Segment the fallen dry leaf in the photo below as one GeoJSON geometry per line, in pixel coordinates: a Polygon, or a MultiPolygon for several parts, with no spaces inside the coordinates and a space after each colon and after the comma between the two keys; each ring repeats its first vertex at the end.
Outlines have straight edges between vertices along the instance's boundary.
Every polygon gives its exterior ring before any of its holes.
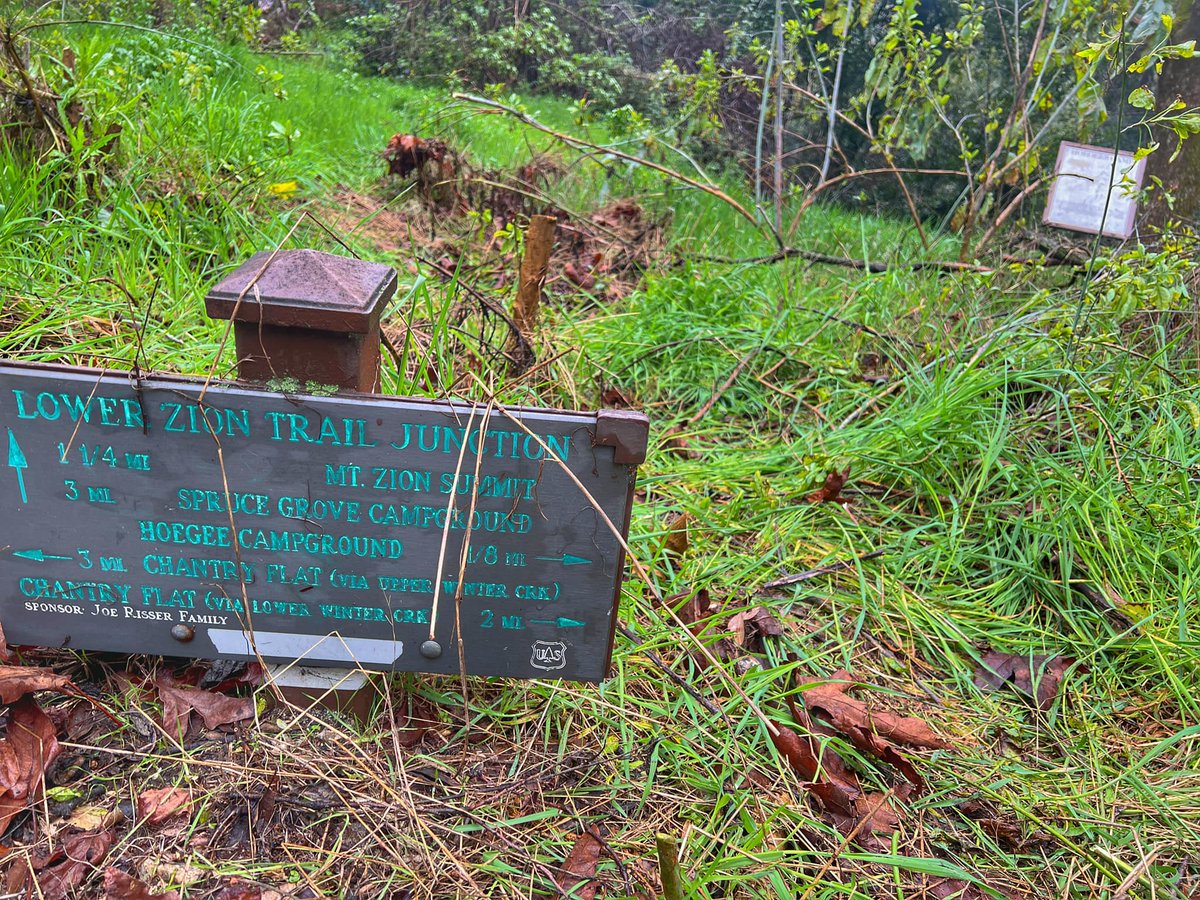
{"type": "Polygon", "coordinates": [[[264,678],[263,665],[255,661],[251,661],[238,669],[235,674],[219,680],[214,684],[204,683],[202,687],[215,693],[227,693],[244,685],[256,686],[262,683],[264,678]]]}
{"type": "Polygon", "coordinates": [[[843,502],[840,495],[849,477],[851,469],[848,465],[844,471],[833,470],[827,474],[825,481],[820,489],[808,495],[807,499],[808,503],[836,503],[843,502]]]}
{"type": "Polygon", "coordinates": [[[783,635],[783,629],[779,621],[764,607],[760,606],[737,613],[729,619],[728,630],[732,633],[734,642],[740,647],[752,653],[764,652],[763,637],[777,637],[783,635]]]}
{"type": "Polygon", "coordinates": [[[64,900],[97,870],[114,842],[114,835],[111,831],[79,833],[65,838],[55,851],[48,856],[34,859],[32,865],[37,874],[37,885],[44,900],[64,900]]]}
{"type": "Polygon", "coordinates": [[[822,801],[827,819],[843,833],[855,835],[855,840],[863,847],[874,849],[883,846],[878,836],[890,834],[899,826],[899,818],[887,800],[888,794],[863,792],[856,774],[847,769],[838,754],[827,750],[818,758],[815,741],[777,723],[777,733],[771,735],[773,743],[806,783],[806,787],[822,801]]]}
{"type": "Polygon", "coordinates": [[[421,743],[428,735],[442,724],[439,717],[438,707],[431,701],[419,695],[414,694],[407,697],[407,701],[398,705],[393,726],[394,741],[401,747],[406,749],[414,747],[421,743]]]}
{"type": "Polygon", "coordinates": [[[184,788],[169,787],[145,790],[137,797],[137,806],[138,818],[149,825],[158,825],[189,806],[190,792],[184,788]]]}
{"type": "MultiPolygon", "coordinates": [[[[714,606],[707,588],[701,588],[692,591],[679,593],[664,599],[663,604],[673,608],[677,617],[686,625],[690,626],[713,615],[714,611],[714,606]]],[[[696,633],[698,629],[689,629],[696,633]]]]}
{"type": "Polygon", "coordinates": [[[188,887],[204,880],[210,875],[208,871],[197,866],[184,863],[168,863],[153,859],[146,859],[139,863],[140,872],[143,878],[154,879],[159,879],[167,883],[184,887],[188,887]]]}
{"type": "Polygon", "coordinates": [[[255,712],[252,698],[232,697],[197,688],[183,686],[166,673],[160,673],[155,682],[159,697],[163,705],[163,728],[171,736],[182,739],[187,733],[193,710],[200,715],[206,728],[212,729],[251,718],[255,712]]]}
{"type": "Polygon", "coordinates": [[[984,657],[974,674],[974,684],[982,690],[995,691],[1010,682],[1019,693],[1035,700],[1040,710],[1048,712],[1056,698],[1066,669],[1075,663],[1074,658],[1058,655],[1009,654],[991,650],[984,657]],[[1037,681],[1034,687],[1035,676],[1037,681]]]}
{"type": "Polygon", "coordinates": [[[118,869],[110,867],[105,871],[103,883],[105,900],[179,900],[180,896],[178,892],[172,891],[161,893],[154,893],[146,883],[118,869]]]}
{"type": "Polygon", "coordinates": [[[561,870],[556,879],[559,887],[570,896],[585,900],[593,900],[597,891],[598,885],[594,883],[596,868],[603,845],[598,829],[595,825],[588,825],[577,839],[561,870]]]}
{"type": "Polygon", "coordinates": [[[234,878],[227,884],[214,896],[212,900],[262,900],[263,892],[261,888],[255,885],[245,882],[240,879],[234,878]]]}
{"type": "Polygon", "coordinates": [[[664,539],[664,555],[676,563],[685,555],[689,547],[690,539],[690,527],[693,523],[693,517],[688,513],[681,513],[672,522],[664,539]]]}
{"type": "Polygon", "coordinates": [[[829,682],[806,689],[803,693],[805,704],[810,711],[823,713],[835,729],[849,736],[851,731],[858,730],[912,747],[928,749],[946,749],[952,745],[935,733],[923,719],[899,716],[882,710],[873,710],[864,702],[849,696],[846,692],[852,683],[848,674],[842,669],[830,676],[829,682]]]}
{"type": "Polygon", "coordinates": [[[0,834],[4,831],[15,816],[40,796],[45,772],[61,751],[53,724],[32,698],[24,697],[11,706],[6,737],[0,743],[0,834]]]}
{"type": "Polygon", "coordinates": [[[698,459],[700,454],[691,448],[689,439],[683,435],[684,426],[676,425],[666,430],[661,446],[663,450],[684,459],[698,459]]]}
{"type": "Polygon", "coordinates": [[[2,625],[0,625],[0,663],[8,663],[13,661],[14,655],[8,646],[2,625]]]}
{"type": "Polygon", "coordinates": [[[109,810],[97,805],[81,805],[74,810],[69,817],[66,824],[71,828],[81,831],[92,831],[104,827],[109,817],[109,810]]]}
{"type": "Polygon", "coordinates": [[[872,709],[864,702],[848,696],[846,692],[850,686],[849,675],[841,669],[830,677],[832,682],[809,688],[804,692],[805,705],[813,714],[828,721],[834,730],[849,739],[860,752],[877,757],[895,768],[919,793],[925,789],[925,781],[912,762],[899,753],[888,741],[925,749],[944,749],[952,745],[938,736],[921,718],[903,717],[884,711],[872,709]]]}
{"type": "Polygon", "coordinates": [[[46,668],[19,666],[0,666],[0,702],[10,705],[29,693],[45,690],[67,690],[71,684],[69,679],[46,668]]]}
{"type": "Polygon", "coordinates": [[[626,393],[614,385],[605,389],[601,394],[601,402],[604,407],[611,408],[622,408],[626,409],[633,408],[633,401],[626,393]]]}
{"type": "Polygon", "coordinates": [[[899,770],[911,784],[901,784],[888,794],[868,793],[863,790],[858,778],[837,754],[827,750],[818,755],[818,743],[810,736],[804,736],[785,726],[778,726],[778,732],[772,735],[773,743],[824,805],[827,818],[844,833],[853,834],[860,845],[871,847],[881,846],[880,838],[893,832],[899,825],[898,815],[889,800],[893,794],[902,801],[924,787],[924,782],[914,766],[888,743],[888,738],[911,746],[936,749],[950,746],[922,720],[869,709],[867,704],[845,694],[849,684],[847,672],[840,671],[831,676],[831,683],[809,688],[803,694],[809,715],[793,705],[793,715],[812,732],[825,733],[832,731],[846,735],[860,751],[879,757],[899,770]]]}
{"type": "Polygon", "coordinates": [[[855,776],[846,770],[839,756],[831,752],[818,757],[814,741],[807,737],[802,737],[794,730],[786,726],[777,724],[777,732],[771,735],[774,745],[807,784],[810,790],[821,799],[826,808],[848,816],[855,815],[855,802],[863,793],[855,776]]]}

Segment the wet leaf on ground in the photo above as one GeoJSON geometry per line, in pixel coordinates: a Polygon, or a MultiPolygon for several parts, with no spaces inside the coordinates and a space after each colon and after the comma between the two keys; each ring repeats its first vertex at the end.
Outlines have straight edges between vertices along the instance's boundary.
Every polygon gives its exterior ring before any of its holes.
{"type": "Polygon", "coordinates": [[[154,682],[163,706],[163,728],[170,736],[181,739],[187,735],[192,711],[199,714],[206,728],[213,729],[251,718],[254,713],[254,703],[252,698],[233,697],[179,684],[173,677],[166,673],[160,673],[154,682]]]}
{"type": "Polygon", "coordinates": [[[1046,712],[1051,708],[1058,694],[1065,671],[1076,662],[1073,658],[1059,655],[1013,654],[989,650],[977,667],[974,676],[975,686],[986,691],[997,691],[1008,682],[1019,693],[1028,698],[1034,699],[1039,709],[1046,712]]]}
{"type": "Polygon", "coordinates": [[[599,886],[594,883],[596,868],[603,846],[597,826],[589,825],[581,832],[556,879],[559,887],[570,896],[585,900],[593,900],[599,886]]]}
{"type": "Polygon", "coordinates": [[[848,465],[843,471],[833,470],[828,473],[822,487],[816,491],[809,494],[807,498],[809,503],[835,503],[844,502],[841,493],[847,483],[851,470],[848,465]]]}
{"type": "Polygon", "coordinates": [[[92,876],[107,855],[114,842],[114,834],[110,831],[75,833],[67,837],[49,854],[32,858],[26,863],[25,859],[16,860],[8,872],[7,887],[11,893],[18,894],[22,892],[48,900],[64,900],[69,896],[76,896],[75,890],[92,876]],[[36,890],[30,883],[31,870],[36,876],[36,890]]]}
{"type": "Polygon", "coordinates": [[[6,736],[0,743],[0,833],[6,830],[12,818],[40,796],[45,772],[61,752],[54,725],[49,718],[31,698],[26,697],[11,706],[6,736]]]}
{"type": "Polygon", "coordinates": [[[68,690],[71,685],[70,679],[47,668],[20,666],[0,666],[0,703],[12,704],[24,696],[37,691],[50,690],[68,690]]]}
{"type": "Polygon", "coordinates": [[[160,824],[188,807],[190,802],[190,792],[184,788],[174,787],[147,789],[140,793],[137,799],[138,818],[150,826],[160,824]]]}
{"type": "Polygon", "coordinates": [[[105,900],[179,900],[180,896],[177,891],[169,891],[162,893],[156,893],[144,882],[118,869],[110,867],[105,871],[103,883],[105,900]]]}
{"type": "Polygon", "coordinates": [[[783,633],[783,629],[778,619],[763,607],[760,606],[734,614],[729,620],[728,629],[732,634],[733,641],[740,647],[751,653],[764,653],[763,639],[767,637],[780,637],[783,633]]]}
{"type": "MultiPolygon", "coordinates": [[[[930,749],[946,749],[952,745],[936,734],[924,720],[914,717],[905,717],[869,706],[866,702],[850,697],[847,693],[853,682],[843,669],[832,675],[827,683],[817,685],[803,691],[805,704],[810,711],[825,716],[836,730],[854,739],[856,731],[917,748],[930,749]]],[[[867,749],[877,745],[873,742],[860,749],[867,749]]]]}

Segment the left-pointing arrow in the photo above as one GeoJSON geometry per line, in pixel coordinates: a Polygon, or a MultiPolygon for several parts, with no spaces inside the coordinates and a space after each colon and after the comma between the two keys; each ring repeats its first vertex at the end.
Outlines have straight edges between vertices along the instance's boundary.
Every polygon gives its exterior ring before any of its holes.
{"type": "Polygon", "coordinates": [[[74,557],[49,554],[39,549],[28,549],[30,550],[13,551],[13,556],[37,562],[43,562],[47,560],[64,560],[69,561],[74,557]]]}
{"type": "Polygon", "coordinates": [[[7,429],[8,437],[8,458],[7,465],[15,470],[20,491],[22,503],[27,505],[28,501],[26,488],[23,478],[23,469],[28,468],[28,462],[11,428],[7,429]]]}

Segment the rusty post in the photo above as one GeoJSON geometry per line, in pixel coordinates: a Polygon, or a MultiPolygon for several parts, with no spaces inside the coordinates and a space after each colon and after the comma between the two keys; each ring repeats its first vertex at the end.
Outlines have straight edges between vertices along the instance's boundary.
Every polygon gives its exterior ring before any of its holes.
{"type": "Polygon", "coordinates": [[[211,289],[204,301],[210,318],[232,319],[240,379],[259,383],[289,377],[301,382],[336,386],[341,389],[375,393],[379,387],[381,312],[396,291],[396,276],[391,267],[305,249],[258,253],[211,289]]]}
{"type": "MultiPolygon", "coordinates": [[[[301,386],[334,386],[344,391],[379,392],[381,314],[396,290],[397,278],[391,267],[306,249],[257,253],[211,289],[204,300],[210,318],[232,320],[240,380],[258,383],[294,378],[301,386]]],[[[329,707],[350,711],[364,721],[368,717],[373,693],[362,670],[313,669],[298,665],[284,668],[272,667],[272,679],[288,701],[306,703],[317,701],[329,707]]]]}

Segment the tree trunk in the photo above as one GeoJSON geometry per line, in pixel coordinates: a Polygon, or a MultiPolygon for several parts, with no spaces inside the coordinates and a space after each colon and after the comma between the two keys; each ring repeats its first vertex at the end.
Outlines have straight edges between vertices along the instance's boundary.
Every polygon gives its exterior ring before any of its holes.
{"type": "MultiPolygon", "coordinates": [[[[1156,188],[1150,193],[1143,217],[1143,224],[1162,226],[1171,218],[1195,225],[1200,217],[1200,137],[1194,136],[1185,141],[1179,155],[1173,162],[1168,162],[1175,151],[1175,135],[1161,133],[1154,136],[1163,144],[1147,159],[1147,186],[1153,186],[1155,177],[1161,181],[1162,189],[1156,188]],[[1164,192],[1173,197],[1173,208],[1168,208],[1164,192]]],[[[1163,109],[1180,97],[1189,109],[1200,106],[1200,56],[1187,59],[1171,59],[1164,62],[1156,90],[1157,108],[1163,109]]],[[[1171,35],[1171,44],[1195,40],[1200,44],[1200,14],[1185,0],[1180,6],[1180,17],[1171,35]]]]}

